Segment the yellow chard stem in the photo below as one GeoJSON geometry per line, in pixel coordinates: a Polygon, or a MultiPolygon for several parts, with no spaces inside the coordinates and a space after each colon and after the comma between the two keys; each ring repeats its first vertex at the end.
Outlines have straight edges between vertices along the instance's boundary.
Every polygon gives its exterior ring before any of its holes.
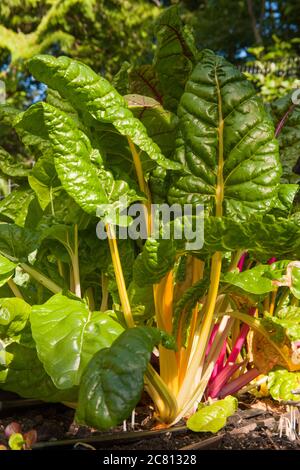
{"type": "Polygon", "coordinates": [[[101,276],[101,280],[102,296],[100,310],[101,312],[105,312],[108,308],[108,297],[109,293],[108,288],[108,279],[102,272],[101,276]]]}
{"type": "Polygon", "coordinates": [[[263,303],[264,311],[268,312],[270,308],[270,297],[268,293],[266,297],[267,298],[265,298],[263,303]]]}
{"type": "Polygon", "coordinates": [[[20,265],[22,269],[42,285],[48,289],[55,294],[61,292],[62,288],[56,284],[51,280],[35,269],[25,263],[21,263],[20,265]]]}
{"type": "Polygon", "coordinates": [[[159,418],[165,423],[171,423],[175,418],[177,414],[177,402],[175,396],[160,376],[149,363],[145,376],[145,381],[146,389],[151,397],[156,406],[159,413],[159,418]]]}
{"type": "Polygon", "coordinates": [[[118,290],[122,307],[125,320],[128,327],[134,327],[134,322],[129,301],[127,293],[125,281],[121,264],[120,259],[116,238],[115,232],[113,226],[109,224],[106,224],[106,229],[108,236],[108,241],[115,274],[118,290]]]}
{"type": "Polygon", "coordinates": [[[197,345],[195,349],[185,378],[178,396],[178,399],[180,407],[184,405],[194,387],[194,382],[199,368],[204,358],[210,334],[217,297],[221,272],[222,260],[222,256],[220,252],[217,252],[213,255],[212,260],[210,282],[209,292],[203,309],[203,321],[200,327],[200,332],[198,337],[196,337],[197,345]]]}
{"type": "MultiPolygon", "coordinates": [[[[157,325],[159,328],[171,334],[172,330],[173,297],[173,273],[171,270],[160,282],[154,286],[155,297],[155,306],[157,325]]],[[[176,357],[176,352],[167,349],[160,345],[159,347],[160,359],[160,374],[163,380],[170,390],[176,395],[178,391],[178,369],[176,357]]]]}
{"type": "Polygon", "coordinates": [[[145,205],[144,204],[145,209],[144,214],[145,212],[145,219],[147,226],[147,230],[148,236],[150,235],[152,226],[151,211],[151,196],[149,188],[145,180],[141,163],[140,156],[134,144],[130,138],[127,138],[130,150],[132,154],[134,164],[137,176],[139,187],[142,192],[146,195],[147,201],[145,205]]]}
{"type": "Polygon", "coordinates": [[[274,313],[276,300],[277,292],[278,289],[277,288],[272,292],[271,297],[271,301],[269,309],[269,313],[271,317],[274,313]]]}
{"type": "Polygon", "coordinates": [[[74,284],[74,291],[76,296],[80,298],[81,298],[81,294],[80,275],[79,267],[78,248],[78,226],[79,225],[75,224],[74,231],[74,253],[73,253],[71,258],[73,270],[74,284]]]}
{"type": "Polygon", "coordinates": [[[84,296],[86,299],[88,303],[89,309],[90,311],[94,311],[95,309],[95,304],[93,292],[93,288],[92,287],[88,287],[85,292],[84,296]]]}
{"type": "Polygon", "coordinates": [[[19,289],[13,280],[14,279],[9,279],[7,282],[8,285],[15,296],[16,297],[23,299],[23,297],[19,289]]]}

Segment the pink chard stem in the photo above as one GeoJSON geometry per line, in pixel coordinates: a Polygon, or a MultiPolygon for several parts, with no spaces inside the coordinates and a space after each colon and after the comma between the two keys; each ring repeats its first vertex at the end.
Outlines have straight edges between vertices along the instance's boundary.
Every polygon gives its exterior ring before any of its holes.
{"type": "Polygon", "coordinates": [[[245,386],[257,377],[261,373],[255,368],[253,368],[224,386],[219,394],[219,398],[223,398],[227,396],[235,393],[245,386]]]}
{"type": "Polygon", "coordinates": [[[241,257],[237,265],[237,267],[241,273],[242,269],[243,271],[244,264],[248,254],[247,252],[244,252],[241,257]]]}
{"type": "Polygon", "coordinates": [[[222,389],[231,377],[244,363],[240,363],[236,364],[230,364],[226,365],[223,369],[212,382],[208,387],[208,389],[206,395],[212,398],[215,398],[219,396],[222,389]]]}
{"type": "MultiPolygon", "coordinates": [[[[242,348],[245,342],[248,333],[250,328],[248,325],[244,324],[241,329],[240,333],[224,366],[224,359],[226,351],[226,341],[223,346],[223,347],[212,374],[208,387],[206,395],[212,398],[219,396],[224,386],[230,379],[235,372],[244,364],[243,362],[236,364],[235,363],[242,348]]],[[[253,316],[256,310],[255,306],[249,309],[249,315],[253,316]]]]}
{"type": "Polygon", "coordinates": [[[211,382],[213,381],[215,377],[219,374],[224,367],[224,360],[225,358],[227,341],[224,341],[220,354],[215,364],[214,369],[211,376],[210,381],[211,382]]]}
{"type": "Polygon", "coordinates": [[[282,118],[277,125],[275,132],[275,137],[279,137],[278,136],[282,130],[289,116],[293,111],[296,105],[297,104],[292,104],[282,118]]]}

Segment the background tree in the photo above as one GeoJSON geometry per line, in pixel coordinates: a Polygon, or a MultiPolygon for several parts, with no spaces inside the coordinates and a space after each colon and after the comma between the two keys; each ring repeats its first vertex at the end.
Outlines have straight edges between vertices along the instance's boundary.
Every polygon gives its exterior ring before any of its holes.
{"type": "MultiPolygon", "coordinates": [[[[197,46],[210,48],[226,56],[230,61],[248,57],[248,48],[254,46],[263,46],[267,47],[273,44],[273,36],[275,35],[281,40],[288,41],[300,36],[300,3],[292,0],[282,0],[276,1],[254,0],[182,0],[183,12],[186,21],[195,29],[197,46]]],[[[180,3],[176,1],[172,3],[180,3]]]]}
{"type": "Polygon", "coordinates": [[[13,96],[14,103],[20,105],[25,97],[23,91],[29,92],[29,101],[35,98],[30,93],[31,79],[24,73],[24,61],[36,54],[43,52],[52,53],[56,55],[63,53],[83,61],[90,65],[97,71],[111,78],[118,70],[123,61],[138,62],[141,57],[151,53],[154,47],[151,34],[153,20],[158,16],[160,9],[153,1],[145,0],[2,0],[0,4],[0,60],[2,64],[2,73],[8,85],[8,97],[13,96]]]}

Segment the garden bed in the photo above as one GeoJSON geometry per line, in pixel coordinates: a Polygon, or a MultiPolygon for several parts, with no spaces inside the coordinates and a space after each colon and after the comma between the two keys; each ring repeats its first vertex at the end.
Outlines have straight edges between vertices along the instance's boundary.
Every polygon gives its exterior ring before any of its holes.
{"type": "Polygon", "coordinates": [[[281,416],[286,413],[285,406],[276,404],[268,399],[251,399],[248,395],[240,404],[238,411],[228,419],[228,423],[225,428],[215,435],[208,433],[194,433],[186,428],[183,421],[174,427],[168,429],[164,428],[159,429],[152,417],[151,405],[143,402],[136,410],[136,421],[133,431],[129,422],[126,431],[120,426],[109,432],[100,432],[86,426],[80,426],[74,423],[74,410],[61,404],[48,404],[41,402],[29,400],[21,400],[10,394],[2,394],[2,410],[0,420],[0,437],[1,443],[5,443],[4,428],[13,421],[20,423],[23,433],[33,429],[37,431],[37,443],[33,445],[33,450],[54,450],[93,449],[118,451],[123,450],[183,450],[241,450],[245,449],[252,450],[258,449],[279,450],[300,450],[300,439],[292,441],[288,439],[284,432],[280,437],[279,422],[281,416]]]}

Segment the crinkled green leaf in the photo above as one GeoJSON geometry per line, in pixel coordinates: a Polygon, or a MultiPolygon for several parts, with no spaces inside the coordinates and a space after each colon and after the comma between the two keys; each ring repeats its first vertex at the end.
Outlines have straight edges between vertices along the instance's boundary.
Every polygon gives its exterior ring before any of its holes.
{"type": "Polygon", "coordinates": [[[166,108],[176,112],[179,101],[184,90],[185,84],[192,69],[197,53],[192,33],[187,26],[183,26],[178,11],[178,5],[167,9],[161,14],[156,23],[157,45],[154,61],[154,68],[157,74],[159,81],[159,86],[162,90],[163,103],[166,108]]]}
{"type": "MultiPolygon", "coordinates": [[[[300,257],[300,224],[296,214],[288,218],[277,218],[273,215],[253,215],[245,220],[238,221],[228,217],[218,217],[208,216],[203,218],[203,213],[199,216],[195,216],[180,218],[176,217],[176,232],[172,221],[169,228],[167,224],[162,230],[170,228],[171,239],[176,233],[182,233],[181,239],[176,238],[173,241],[176,246],[177,251],[182,252],[186,250],[189,252],[194,252],[203,259],[209,254],[219,251],[228,252],[238,250],[250,251],[262,261],[266,263],[268,259],[274,256],[280,259],[298,260],[300,257]],[[192,234],[196,234],[199,242],[203,239],[200,228],[204,226],[204,231],[203,244],[202,248],[194,249],[192,243],[190,248],[186,243],[191,241],[187,239],[184,233],[183,221],[193,229],[192,234]],[[200,217],[201,220],[195,220],[200,217]],[[197,231],[194,230],[198,227],[197,231]]],[[[277,265],[270,268],[270,274],[274,270],[277,265]]],[[[275,280],[279,277],[273,277],[275,280]]]]}
{"type": "Polygon", "coordinates": [[[61,224],[56,224],[46,228],[42,233],[41,236],[42,241],[47,239],[59,241],[66,249],[71,256],[74,252],[75,248],[74,247],[74,226],[70,226],[61,224]]]}
{"type": "Polygon", "coordinates": [[[7,104],[1,105],[0,106],[0,122],[3,127],[3,125],[5,126],[12,127],[15,119],[21,112],[21,110],[12,106],[6,105],[7,104]]]}
{"type": "Polygon", "coordinates": [[[200,280],[187,289],[176,303],[174,310],[173,321],[173,335],[177,337],[178,328],[181,327],[181,331],[182,343],[185,344],[187,332],[190,325],[190,321],[193,309],[201,297],[203,297],[208,288],[209,284],[209,279],[206,273],[203,279],[200,280]]]}
{"type": "Polygon", "coordinates": [[[155,204],[162,204],[166,202],[168,192],[169,182],[169,173],[164,168],[158,167],[152,171],[149,178],[149,185],[153,202],[155,204]]]}
{"type": "Polygon", "coordinates": [[[284,327],[289,338],[293,341],[300,340],[300,307],[292,306],[288,306],[280,309],[277,313],[273,318],[274,322],[278,323],[284,327]]]}
{"type": "Polygon", "coordinates": [[[69,115],[79,124],[79,120],[78,115],[76,111],[72,105],[65,99],[62,98],[62,97],[57,90],[53,90],[49,87],[47,90],[47,100],[46,98],[47,103],[69,115]]]}
{"type": "Polygon", "coordinates": [[[163,156],[159,148],[149,137],[144,126],[139,120],[135,118],[129,109],[125,100],[106,79],[98,75],[87,66],[82,63],[63,56],[56,58],[45,55],[38,55],[29,61],[29,68],[35,77],[60,93],[65,98],[79,111],[88,114],[93,118],[102,122],[112,123],[119,132],[129,138],[142,150],[147,153],[149,157],[165,168],[176,169],[180,168],[179,164],[168,160],[163,156]]]}
{"type": "Polygon", "coordinates": [[[135,261],[133,268],[133,279],[138,286],[145,286],[145,285],[158,283],[161,278],[172,268],[175,262],[176,252],[176,247],[172,240],[157,240],[149,237],[144,245],[142,253],[139,254],[135,261]]]}
{"type": "Polygon", "coordinates": [[[113,344],[110,348],[102,350],[95,354],[84,371],[80,387],[78,407],[76,413],[76,421],[101,429],[108,429],[119,424],[128,417],[140,399],[144,382],[143,378],[154,346],[161,341],[161,332],[155,328],[137,327],[126,330],[113,344]]]}
{"type": "Polygon", "coordinates": [[[0,388],[9,391],[16,393],[25,398],[31,398],[54,402],[67,401],[74,402],[77,398],[77,390],[75,387],[67,390],[59,390],[54,386],[53,382],[45,370],[36,353],[35,348],[25,346],[14,342],[6,347],[7,355],[9,356],[8,361],[7,368],[0,370],[0,388]]]}
{"type": "Polygon", "coordinates": [[[299,395],[293,394],[292,391],[294,390],[298,390],[300,386],[300,372],[290,372],[285,369],[280,369],[272,371],[268,374],[269,379],[268,382],[268,388],[273,399],[278,400],[282,400],[287,401],[291,400],[295,401],[299,401],[299,395]]]}
{"type": "Polygon", "coordinates": [[[235,221],[228,217],[209,217],[204,219],[204,241],[203,252],[228,251],[233,251],[237,249],[243,249],[254,252],[262,257],[266,260],[272,256],[298,259],[300,254],[300,225],[296,218],[276,218],[273,216],[253,216],[245,222],[235,221]]]}
{"type": "Polygon", "coordinates": [[[153,98],[162,105],[163,99],[162,92],[157,74],[152,64],[147,64],[135,68],[129,72],[129,83],[130,93],[142,95],[153,98]]]}
{"type": "Polygon", "coordinates": [[[25,223],[31,203],[34,200],[35,196],[34,192],[29,189],[25,187],[26,188],[19,188],[11,193],[0,201],[0,217],[5,220],[9,219],[19,226],[24,227],[25,223]]]}
{"type": "Polygon", "coordinates": [[[259,295],[267,293],[273,291],[275,287],[271,279],[266,276],[266,273],[268,273],[268,267],[262,265],[258,265],[251,269],[241,272],[238,269],[227,273],[222,276],[222,281],[228,284],[236,286],[245,291],[250,293],[259,295]]]}
{"type": "Polygon", "coordinates": [[[299,263],[299,267],[293,267],[291,271],[291,275],[292,281],[290,289],[293,295],[298,299],[300,299],[300,261],[299,263]]]}
{"type": "MultiPolygon", "coordinates": [[[[38,219],[36,226],[39,231],[57,224],[72,225],[77,224],[80,231],[86,229],[90,221],[92,216],[86,213],[67,192],[61,189],[55,196],[51,203],[45,209],[39,221],[38,219]]],[[[27,216],[26,227],[28,218],[27,216]]]]}
{"type": "Polygon", "coordinates": [[[0,338],[11,340],[13,337],[15,342],[18,336],[25,327],[30,315],[31,310],[31,306],[22,299],[18,298],[0,298],[0,338]]]}
{"type": "Polygon", "coordinates": [[[227,418],[233,415],[237,411],[238,407],[238,402],[236,398],[228,395],[225,399],[217,401],[209,405],[205,406],[199,408],[198,411],[187,420],[187,427],[191,430],[195,432],[209,432],[216,433],[226,425],[227,418]]]}
{"type": "Polygon", "coordinates": [[[29,172],[29,168],[26,168],[24,164],[21,162],[16,161],[6,150],[1,147],[0,148],[0,172],[5,175],[9,177],[18,178],[25,178],[27,177],[29,172]]]}
{"type": "Polygon", "coordinates": [[[47,152],[41,157],[38,160],[31,171],[28,177],[28,181],[31,187],[34,191],[38,199],[40,205],[43,210],[52,202],[54,198],[56,193],[60,189],[61,185],[56,172],[53,156],[51,151],[47,152]]]}
{"type": "Polygon", "coordinates": [[[88,307],[83,301],[71,299],[61,294],[56,294],[42,305],[35,305],[32,309],[31,320],[32,334],[36,343],[38,355],[48,373],[57,387],[61,389],[66,389],[79,384],[82,372],[93,355],[102,348],[109,347],[123,329],[107,312],[90,312],[88,307]]]}
{"type": "Polygon", "coordinates": [[[86,134],[78,128],[73,120],[68,115],[46,103],[38,103],[30,108],[23,116],[17,125],[22,126],[28,129],[27,125],[30,115],[36,121],[38,116],[43,125],[39,124],[39,128],[35,125],[33,130],[43,136],[47,136],[51,143],[53,153],[55,168],[62,185],[69,195],[87,212],[95,215],[99,207],[114,203],[112,202],[127,198],[128,205],[133,200],[139,199],[134,190],[130,189],[125,181],[119,180],[115,180],[110,172],[96,166],[92,162],[96,150],[92,148],[91,144],[86,134]]]}
{"type": "MultiPolygon", "coordinates": [[[[278,136],[279,147],[280,151],[280,159],[283,167],[282,182],[287,183],[295,183],[300,180],[300,176],[293,171],[295,166],[296,165],[300,155],[300,106],[294,106],[292,110],[289,114],[278,136]]],[[[292,91],[285,96],[277,100],[271,104],[271,109],[275,125],[279,125],[278,124],[288,111],[290,111],[293,104],[291,99],[292,91]]]]}
{"type": "Polygon", "coordinates": [[[124,96],[127,102],[129,107],[137,118],[143,123],[147,130],[148,134],[160,148],[166,157],[172,158],[175,149],[175,145],[178,122],[177,116],[163,108],[159,102],[152,98],[136,94],[133,94],[124,96]]]}
{"type": "Polygon", "coordinates": [[[211,213],[215,213],[215,205],[223,206],[223,215],[241,219],[254,212],[264,213],[269,210],[276,200],[281,170],[278,153],[278,144],[274,136],[273,124],[254,88],[240,72],[223,58],[209,51],[204,51],[200,60],[193,70],[186,85],[184,93],[181,98],[178,110],[180,134],[177,141],[176,160],[183,164],[185,172],[174,176],[174,181],[169,192],[169,202],[203,204],[209,208],[211,213]]]}
{"type": "Polygon", "coordinates": [[[113,76],[112,84],[114,87],[122,96],[128,93],[129,83],[129,74],[131,69],[131,65],[128,61],[124,61],[121,66],[117,73],[113,76]]]}
{"type": "Polygon", "coordinates": [[[32,338],[29,320],[31,310],[31,306],[21,299],[17,298],[0,298],[0,341],[1,345],[0,352],[0,388],[17,393],[23,397],[40,399],[48,401],[75,400],[77,393],[75,388],[68,390],[60,391],[54,385],[51,379],[46,373],[42,365],[37,356],[35,344],[32,338]]]}
{"type": "Polygon", "coordinates": [[[107,198],[104,190],[100,183],[96,170],[90,161],[90,157],[93,150],[87,136],[81,131],[76,126],[72,119],[65,114],[48,104],[44,103],[39,103],[27,110],[27,114],[38,113],[43,121],[45,129],[43,129],[52,144],[55,167],[59,178],[66,191],[76,200],[83,209],[90,213],[95,213],[99,205],[107,202],[107,198]]]}
{"type": "Polygon", "coordinates": [[[25,147],[29,154],[34,156],[35,160],[37,160],[50,152],[50,143],[48,139],[47,135],[44,131],[44,124],[43,120],[39,114],[35,113],[28,112],[23,112],[18,114],[15,118],[13,122],[14,129],[16,130],[18,136],[22,143],[25,147]]]}
{"type": "Polygon", "coordinates": [[[16,268],[16,264],[4,257],[5,256],[0,255],[0,287],[2,286],[13,276],[15,268],[16,268]]]}
{"type": "Polygon", "coordinates": [[[39,245],[39,233],[28,229],[20,227],[14,224],[0,223],[0,253],[4,256],[13,261],[28,261],[28,256],[32,253],[36,251],[39,245]]]}
{"type": "Polygon", "coordinates": [[[137,322],[140,318],[145,319],[153,318],[155,315],[155,311],[153,295],[153,289],[152,285],[148,285],[138,286],[133,280],[128,287],[128,295],[131,307],[132,307],[134,316],[137,315],[137,322]]]}
{"type": "Polygon", "coordinates": [[[281,184],[279,187],[278,198],[273,207],[272,212],[277,214],[283,217],[291,214],[293,207],[294,200],[296,195],[299,190],[299,186],[296,184],[281,184]]]}

